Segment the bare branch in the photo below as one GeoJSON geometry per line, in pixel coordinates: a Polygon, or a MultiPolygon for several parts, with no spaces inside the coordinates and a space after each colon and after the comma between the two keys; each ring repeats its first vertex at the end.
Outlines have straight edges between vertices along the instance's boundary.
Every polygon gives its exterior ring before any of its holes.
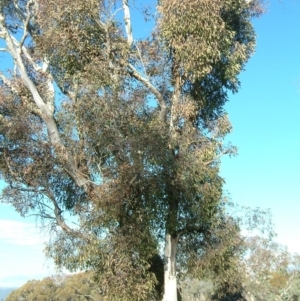
{"type": "Polygon", "coordinates": [[[227,149],[223,151],[217,156],[211,160],[203,163],[204,166],[206,166],[220,159],[223,155],[231,153],[232,152],[228,149],[227,149]]]}
{"type": "MultiPolygon", "coordinates": [[[[52,208],[44,203],[43,203],[39,201],[36,202],[40,205],[40,206],[48,208],[50,211],[53,211],[53,208],[52,208]]],[[[44,193],[46,192],[44,191],[43,191],[44,193]]]]}
{"type": "MultiPolygon", "coordinates": [[[[49,189],[46,194],[53,204],[54,208],[52,208],[52,210],[54,214],[53,220],[54,218],[58,226],[66,233],[74,237],[78,237],[87,240],[89,240],[88,236],[81,233],[81,232],[70,227],[65,221],[62,215],[63,212],[55,199],[55,197],[49,189]]],[[[42,205],[45,206],[45,204],[42,205]]]]}
{"type": "Polygon", "coordinates": [[[22,47],[28,34],[28,26],[30,19],[31,15],[30,14],[30,7],[33,3],[33,0],[29,0],[31,1],[28,1],[26,8],[27,12],[27,14],[24,24],[24,32],[22,38],[20,42],[20,46],[22,47]]]}
{"type": "Polygon", "coordinates": [[[65,222],[62,216],[62,212],[63,212],[56,201],[55,198],[49,190],[47,194],[47,195],[52,202],[54,206],[54,210],[53,210],[55,215],[55,219],[57,223],[63,231],[64,231],[69,234],[73,234],[75,231],[75,230],[68,226],[65,222]]]}
{"type": "Polygon", "coordinates": [[[42,71],[42,66],[41,68],[38,64],[37,65],[34,61],[28,51],[26,47],[24,46],[22,46],[22,51],[26,58],[31,64],[35,71],[42,71]]]}
{"type": "MultiPolygon", "coordinates": [[[[23,188],[11,186],[10,185],[11,189],[13,189],[23,192],[37,193],[42,194],[40,193],[44,193],[47,192],[43,189],[29,188],[30,189],[26,188],[23,188]]],[[[51,207],[47,206],[47,205],[40,202],[36,202],[39,203],[41,205],[48,207],[49,209],[53,209],[51,207]]]]}
{"type": "Polygon", "coordinates": [[[147,76],[145,65],[143,60],[139,49],[138,44],[135,45],[135,46],[138,52],[138,54],[140,58],[140,60],[142,64],[144,72],[148,80],[148,74],[147,76]]]}
{"type": "Polygon", "coordinates": [[[130,71],[129,71],[131,75],[132,76],[144,84],[155,96],[159,104],[160,108],[160,119],[163,121],[167,120],[166,119],[166,104],[164,99],[160,92],[151,84],[149,80],[145,78],[130,64],[128,64],[130,71]]]}
{"type": "Polygon", "coordinates": [[[108,21],[111,22],[118,12],[122,10],[124,8],[121,7],[117,9],[111,16],[108,21]]]}
{"type": "MultiPolygon", "coordinates": [[[[27,17],[25,13],[24,13],[19,5],[17,0],[13,0],[13,5],[14,3],[15,10],[21,21],[25,24],[28,17],[28,14],[27,17]]],[[[28,22],[25,29],[25,26],[24,29],[25,30],[27,29],[30,33],[34,30],[34,26],[30,23],[30,20],[28,20],[28,22]]],[[[30,0],[28,3],[28,5],[32,5],[34,2],[34,0],[30,0]]]]}
{"type": "Polygon", "coordinates": [[[44,214],[40,213],[38,214],[34,214],[26,215],[26,217],[36,216],[47,219],[51,219],[55,220],[56,218],[48,214],[44,214]]]}

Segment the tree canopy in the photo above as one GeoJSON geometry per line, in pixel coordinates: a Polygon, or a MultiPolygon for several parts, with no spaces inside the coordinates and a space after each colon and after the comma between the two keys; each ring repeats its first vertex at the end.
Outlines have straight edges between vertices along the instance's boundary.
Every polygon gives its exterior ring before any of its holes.
{"type": "Polygon", "coordinates": [[[215,275],[215,281],[229,289],[241,286],[237,271],[238,260],[243,251],[238,221],[226,212],[226,203],[223,192],[223,179],[218,175],[221,155],[237,153],[235,146],[224,144],[224,138],[232,129],[224,108],[229,92],[237,92],[240,84],[238,77],[255,48],[255,35],[251,20],[263,11],[260,1],[230,0],[161,0],[156,3],[122,0],[71,0],[1,0],[0,5],[0,36],[4,46],[0,49],[12,57],[13,63],[10,70],[0,71],[0,157],[1,175],[8,185],[2,192],[1,200],[14,206],[21,215],[35,214],[54,232],[45,252],[60,266],[73,271],[80,269],[94,271],[104,297],[110,300],[152,300],[163,297],[164,301],[177,300],[177,278],[183,275],[202,277],[208,273],[215,275]],[[153,26],[148,37],[137,32],[142,24],[136,24],[133,17],[138,11],[144,15],[146,26],[153,26]]]}

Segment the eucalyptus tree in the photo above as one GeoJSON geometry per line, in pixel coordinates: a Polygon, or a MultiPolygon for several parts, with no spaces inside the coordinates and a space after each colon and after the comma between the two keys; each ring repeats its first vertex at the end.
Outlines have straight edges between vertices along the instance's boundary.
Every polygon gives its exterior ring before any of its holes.
{"type": "Polygon", "coordinates": [[[254,236],[246,238],[246,243],[248,246],[247,256],[244,257],[245,276],[244,283],[245,296],[252,296],[252,299],[257,300],[274,300],[278,301],[299,300],[299,255],[295,254],[289,253],[286,247],[263,237],[254,236]]]}
{"type": "Polygon", "coordinates": [[[223,180],[218,173],[221,155],[236,153],[236,148],[224,144],[224,138],[232,129],[224,108],[228,91],[237,92],[239,87],[238,75],[253,52],[255,45],[255,35],[251,20],[262,13],[262,5],[256,0],[249,2],[242,0],[161,0],[156,3],[148,1],[110,0],[0,0],[0,31],[2,60],[11,60],[11,70],[1,70],[0,131],[1,175],[8,185],[2,192],[2,201],[12,204],[21,215],[35,214],[55,232],[47,247],[47,254],[54,259],[56,264],[72,270],[87,269],[94,271],[104,296],[110,300],[149,300],[162,297],[164,301],[177,300],[177,279],[182,273],[201,277],[206,270],[215,275],[215,279],[228,286],[235,279],[240,240],[237,222],[226,213],[222,190],[223,180]],[[150,33],[145,38],[140,29],[144,26],[150,33]],[[145,22],[137,21],[137,13],[143,14],[145,22]]]}

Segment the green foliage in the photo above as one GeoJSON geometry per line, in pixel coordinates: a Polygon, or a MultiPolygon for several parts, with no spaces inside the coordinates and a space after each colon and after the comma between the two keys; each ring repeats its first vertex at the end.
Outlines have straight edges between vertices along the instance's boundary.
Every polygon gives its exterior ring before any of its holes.
{"type": "Polygon", "coordinates": [[[174,65],[179,67],[184,81],[183,87],[197,100],[197,110],[199,115],[197,120],[200,124],[216,118],[220,113],[224,104],[227,100],[227,89],[236,92],[239,86],[238,75],[253,52],[255,45],[255,34],[251,22],[251,17],[254,10],[243,0],[215,1],[203,0],[186,1],[174,0],[174,1],[160,1],[159,10],[162,16],[160,23],[160,32],[164,40],[166,49],[170,49],[170,55],[174,65]]]}
{"type": "Polygon", "coordinates": [[[174,57],[175,64],[181,64],[183,75],[193,82],[203,78],[209,74],[216,67],[223,72],[224,79],[234,82],[243,65],[253,51],[254,43],[254,32],[250,20],[249,6],[246,2],[241,0],[217,1],[207,1],[209,0],[193,1],[166,0],[160,2],[159,11],[162,16],[160,26],[161,33],[166,42],[166,47],[172,49],[172,53],[174,57]]]}

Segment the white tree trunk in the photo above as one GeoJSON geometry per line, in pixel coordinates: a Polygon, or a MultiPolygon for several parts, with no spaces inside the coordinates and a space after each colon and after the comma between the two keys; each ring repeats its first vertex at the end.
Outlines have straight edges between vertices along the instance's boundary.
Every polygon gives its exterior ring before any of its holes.
{"type": "Polygon", "coordinates": [[[124,15],[125,28],[127,36],[127,39],[129,47],[131,47],[133,43],[132,27],[131,26],[130,10],[128,4],[128,0],[124,0],[122,1],[123,5],[124,15]]]}
{"type": "Polygon", "coordinates": [[[177,288],[176,267],[176,251],[178,240],[177,238],[172,238],[170,234],[166,234],[165,249],[165,260],[164,267],[165,265],[164,274],[164,293],[163,300],[161,301],[177,301],[177,288]]]}

